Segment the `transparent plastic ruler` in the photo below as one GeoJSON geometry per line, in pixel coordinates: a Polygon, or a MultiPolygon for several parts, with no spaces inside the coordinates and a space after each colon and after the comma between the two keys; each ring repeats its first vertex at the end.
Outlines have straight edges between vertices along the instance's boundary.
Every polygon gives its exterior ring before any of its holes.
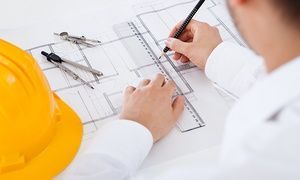
{"type": "MultiPolygon", "coordinates": [[[[118,36],[124,47],[125,47],[139,69],[138,72],[142,77],[147,77],[147,74],[151,73],[153,75],[158,72],[164,75],[168,79],[176,81],[167,69],[171,67],[168,61],[164,62],[159,61],[157,55],[153,51],[149,44],[144,37],[148,34],[146,33],[141,34],[138,29],[133,22],[127,22],[115,25],[114,25],[113,29],[118,36]]],[[[189,131],[205,126],[205,124],[203,120],[190,102],[186,96],[185,109],[182,116],[178,122],[177,126],[181,132],[185,132],[189,131]]],[[[183,95],[183,93],[179,86],[177,88],[176,95],[183,95]]],[[[177,73],[174,69],[173,73],[177,73]]]]}

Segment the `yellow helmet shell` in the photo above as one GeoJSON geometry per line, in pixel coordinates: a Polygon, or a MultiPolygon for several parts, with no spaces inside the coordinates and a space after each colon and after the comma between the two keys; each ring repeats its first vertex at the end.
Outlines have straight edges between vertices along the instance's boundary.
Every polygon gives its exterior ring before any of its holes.
{"type": "Polygon", "coordinates": [[[25,179],[35,177],[41,179],[50,179],[60,173],[72,160],[76,154],[80,145],[82,134],[82,125],[77,115],[56,95],[52,92],[44,75],[34,59],[24,51],[0,39],[0,179],[25,179]]]}

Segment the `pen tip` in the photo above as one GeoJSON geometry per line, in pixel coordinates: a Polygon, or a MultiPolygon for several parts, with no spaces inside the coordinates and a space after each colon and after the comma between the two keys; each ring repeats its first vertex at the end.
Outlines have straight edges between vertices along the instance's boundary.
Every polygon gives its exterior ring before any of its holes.
{"type": "Polygon", "coordinates": [[[166,53],[162,52],[158,59],[160,60],[164,55],[166,53]]]}

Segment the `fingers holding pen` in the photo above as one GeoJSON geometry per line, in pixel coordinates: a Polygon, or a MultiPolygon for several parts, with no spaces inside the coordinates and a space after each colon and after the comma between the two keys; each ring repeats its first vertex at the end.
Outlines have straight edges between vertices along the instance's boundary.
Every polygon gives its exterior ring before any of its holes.
{"type": "MultiPolygon", "coordinates": [[[[198,24],[199,26],[199,22],[195,20],[192,19],[183,32],[181,36],[182,37],[184,36],[182,35],[186,33],[190,36],[193,36],[193,33],[194,35],[197,29],[198,24]]],[[[171,31],[169,35],[169,37],[174,37],[174,36],[178,30],[179,30],[181,26],[184,21],[182,19],[180,22],[175,25],[175,26],[171,31]]]]}

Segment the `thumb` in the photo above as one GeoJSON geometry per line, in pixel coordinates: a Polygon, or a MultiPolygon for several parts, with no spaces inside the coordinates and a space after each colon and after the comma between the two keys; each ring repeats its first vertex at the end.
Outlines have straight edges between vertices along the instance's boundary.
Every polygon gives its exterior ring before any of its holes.
{"type": "Polygon", "coordinates": [[[176,52],[184,55],[187,56],[189,47],[190,47],[190,44],[182,41],[178,39],[172,38],[168,38],[165,42],[166,46],[170,48],[171,49],[176,52]]]}
{"type": "Polygon", "coordinates": [[[183,96],[179,96],[174,100],[172,105],[174,114],[176,118],[177,120],[183,111],[184,109],[184,102],[185,100],[183,96]]]}

